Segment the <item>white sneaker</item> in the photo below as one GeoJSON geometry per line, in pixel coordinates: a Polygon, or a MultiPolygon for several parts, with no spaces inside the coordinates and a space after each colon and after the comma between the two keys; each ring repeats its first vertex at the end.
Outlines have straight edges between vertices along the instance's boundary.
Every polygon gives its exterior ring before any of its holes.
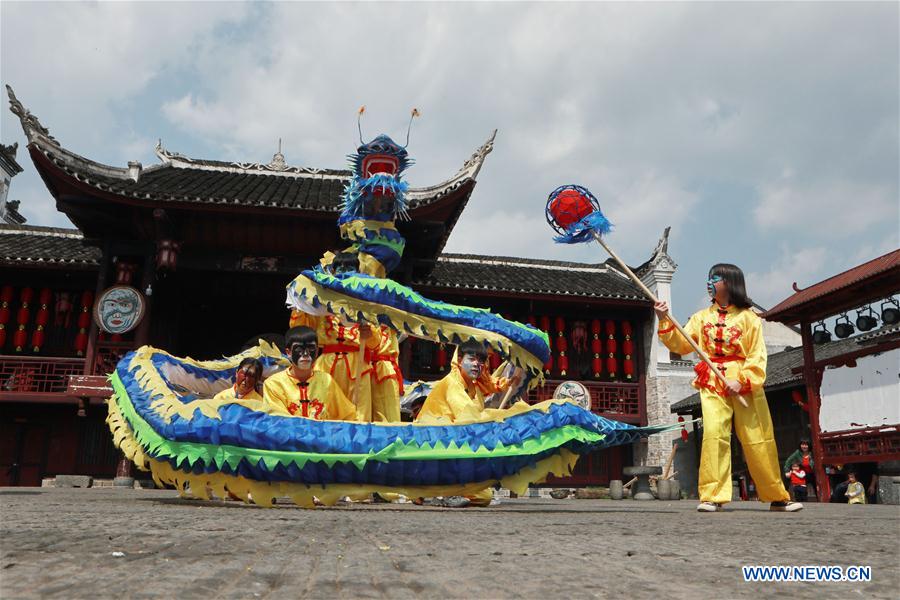
{"type": "Polygon", "coordinates": [[[722,511],[722,503],[706,502],[702,502],[698,505],[697,510],[699,512],[717,512],[722,511]]]}
{"type": "Polygon", "coordinates": [[[770,511],[781,512],[794,512],[802,510],[804,508],[802,503],[789,501],[787,502],[772,502],[769,509],[770,511]]]}

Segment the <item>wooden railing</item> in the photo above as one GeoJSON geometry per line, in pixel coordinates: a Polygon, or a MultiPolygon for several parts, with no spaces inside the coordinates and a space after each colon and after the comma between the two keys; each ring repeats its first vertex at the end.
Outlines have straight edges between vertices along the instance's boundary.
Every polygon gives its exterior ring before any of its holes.
{"type": "Polygon", "coordinates": [[[900,425],[891,425],[872,428],[822,433],[820,437],[823,449],[824,461],[830,464],[841,464],[857,462],[878,462],[890,460],[900,460],[900,425]]]}
{"type": "MultiPolygon", "coordinates": [[[[640,422],[644,416],[645,408],[642,398],[641,383],[597,382],[581,381],[591,395],[591,408],[592,412],[617,420],[632,422],[640,422]]],[[[546,380],[543,386],[537,387],[530,391],[527,400],[531,405],[551,398],[555,390],[562,380],[546,380]]]]}
{"type": "Polygon", "coordinates": [[[18,396],[26,397],[30,395],[63,394],[67,391],[69,375],[82,375],[84,370],[84,359],[78,358],[63,358],[18,356],[0,355],[0,393],[3,397],[18,396]]]}

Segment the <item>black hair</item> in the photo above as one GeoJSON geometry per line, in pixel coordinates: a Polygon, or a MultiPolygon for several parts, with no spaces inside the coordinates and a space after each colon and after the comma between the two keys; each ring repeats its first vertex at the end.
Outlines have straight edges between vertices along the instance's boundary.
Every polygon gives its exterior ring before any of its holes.
{"type": "Polygon", "coordinates": [[[359,271],[359,262],[358,257],[355,253],[347,252],[337,252],[334,257],[331,264],[331,268],[334,273],[342,273],[359,271]]]}
{"type": "Polygon", "coordinates": [[[458,350],[460,360],[464,354],[470,354],[481,357],[486,359],[488,353],[484,344],[474,340],[469,340],[459,345],[458,350]]]}
{"type": "Polygon", "coordinates": [[[750,308],[752,305],[752,301],[747,295],[744,275],[741,269],[733,264],[723,263],[719,263],[712,266],[709,272],[709,277],[716,276],[721,276],[728,290],[729,298],[730,303],[740,308],[750,308]]]}
{"type": "Polygon", "coordinates": [[[242,370],[246,366],[252,366],[257,380],[261,379],[263,372],[263,366],[261,362],[257,359],[252,357],[247,357],[242,360],[239,364],[237,370],[242,370]]]}
{"type": "Polygon", "coordinates": [[[316,332],[312,328],[304,326],[296,326],[289,329],[285,335],[285,348],[289,349],[295,344],[300,344],[305,345],[311,343],[317,344],[318,343],[316,332]]]}
{"type": "Polygon", "coordinates": [[[810,448],[811,448],[811,444],[809,439],[805,438],[801,438],[798,444],[798,449],[802,451],[801,445],[805,444],[810,448]]]}

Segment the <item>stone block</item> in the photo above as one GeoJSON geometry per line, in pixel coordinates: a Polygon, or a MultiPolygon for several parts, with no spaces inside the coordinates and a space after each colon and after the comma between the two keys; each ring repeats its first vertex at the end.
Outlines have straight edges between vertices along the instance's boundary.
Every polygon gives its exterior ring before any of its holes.
{"type": "Polygon", "coordinates": [[[588,487],[584,488],[579,488],[575,490],[575,499],[605,499],[609,498],[609,491],[607,488],[597,487],[588,487]]]}
{"type": "Polygon", "coordinates": [[[81,475],[57,475],[55,479],[54,486],[58,488],[71,488],[75,487],[80,488],[88,488],[92,487],[93,479],[91,476],[81,475]]]}

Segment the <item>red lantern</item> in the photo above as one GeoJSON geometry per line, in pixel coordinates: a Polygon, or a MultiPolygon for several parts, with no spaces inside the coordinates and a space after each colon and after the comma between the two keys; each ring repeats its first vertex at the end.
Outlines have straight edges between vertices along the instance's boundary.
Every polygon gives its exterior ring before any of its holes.
{"type": "Polygon", "coordinates": [[[793,401],[803,410],[808,412],[808,407],[805,403],[803,393],[799,390],[793,390],[791,394],[793,401]]]}
{"type": "Polygon", "coordinates": [[[158,269],[167,269],[173,271],[177,268],[177,256],[180,249],[180,244],[171,240],[160,240],[157,244],[157,257],[156,261],[158,269]]]}
{"type": "Polygon", "coordinates": [[[13,339],[16,352],[22,352],[27,341],[27,334],[26,327],[30,317],[29,304],[33,298],[34,293],[31,288],[22,288],[20,295],[20,300],[21,304],[17,314],[17,330],[13,339]]]}
{"type": "Polygon", "coordinates": [[[14,292],[12,286],[4,285],[0,291],[0,350],[4,345],[6,340],[7,334],[6,326],[10,319],[11,314],[10,311],[9,306],[12,301],[14,292]]]}
{"type": "Polygon", "coordinates": [[[31,344],[33,352],[38,353],[43,345],[45,337],[45,327],[49,320],[49,304],[52,298],[52,291],[48,288],[43,288],[40,293],[39,297],[40,307],[37,312],[35,320],[36,328],[32,336],[31,344]]]}
{"type": "Polygon", "coordinates": [[[549,316],[544,316],[540,317],[540,329],[549,334],[550,330],[550,320],[549,316]]]}
{"type": "Polygon", "coordinates": [[[567,375],[568,367],[569,367],[568,358],[563,351],[559,356],[558,360],[560,375],[564,377],[567,375]]]}
{"type": "Polygon", "coordinates": [[[553,368],[553,356],[552,352],[551,352],[546,363],[544,365],[544,369],[545,375],[550,376],[553,368]]]}
{"type": "Polygon", "coordinates": [[[606,342],[606,353],[607,359],[606,361],[607,369],[610,378],[615,378],[618,370],[617,360],[616,360],[615,356],[617,349],[617,343],[615,337],[615,322],[611,320],[607,320],[605,323],[605,332],[607,337],[606,342]]]}
{"type": "Polygon", "coordinates": [[[75,339],[75,348],[78,356],[83,356],[86,350],[88,338],[87,331],[90,326],[91,318],[91,313],[93,302],[93,293],[89,291],[84,291],[81,296],[81,304],[80,313],[78,319],[78,323],[79,331],[75,339]]]}
{"type": "Polygon", "coordinates": [[[117,267],[116,280],[116,285],[130,285],[136,268],[136,265],[128,263],[120,262],[115,266],[117,267]]]}
{"type": "Polygon", "coordinates": [[[556,198],[552,200],[548,208],[549,212],[557,224],[562,227],[566,228],[592,213],[594,209],[588,198],[575,189],[568,189],[561,192],[556,198]]]}
{"type": "Polygon", "coordinates": [[[45,337],[45,331],[41,328],[35,330],[32,335],[32,339],[31,343],[33,352],[38,353],[43,345],[45,337]]]}
{"type": "Polygon", "coordinates": [[[88,337],[87,333],[82,330],[75,336],[74,346],[76,350],[78,356],[83,356],[85,352],[87,345],[88,337]]]}
{"type": "Polygon", "coordinates": [[[679,416],[678,419],[678,423],[682,423],[681,432],[681,437],[684,442],[687,442],[688,440],[689,435],[684,424],[685,420],[683,416],[679,416]]]}
{"type": "Polygon", "coordinates": [[[632,324],[626,320],[622,324],[622,332],[624,337],[622,349],[624,355],[623,362],[623,372],[627,380],[633,379],[634,371],[633,356],[632,324]]]}
{"type": "Polygon", "coordinates": [[[599,379],[602,375],[603,370],[602,365],[603,362],[599,354],[595,354],[592,360],[593,377],[599,379]]]}

